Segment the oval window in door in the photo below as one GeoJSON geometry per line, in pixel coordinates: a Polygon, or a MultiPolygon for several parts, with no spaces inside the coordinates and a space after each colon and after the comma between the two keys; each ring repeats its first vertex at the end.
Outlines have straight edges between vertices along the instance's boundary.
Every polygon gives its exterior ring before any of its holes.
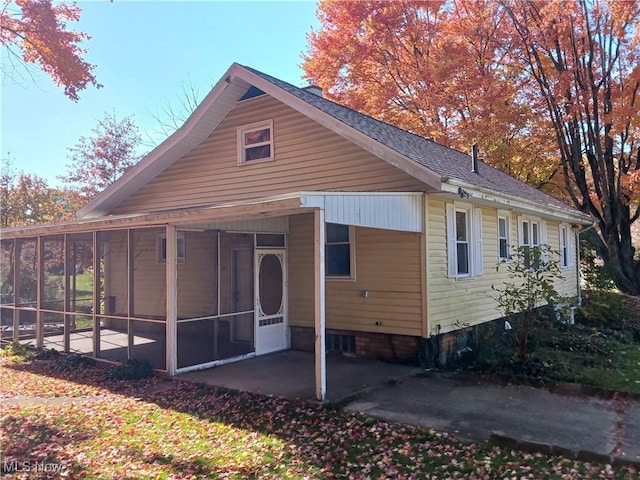
{"type": "Polygon", "coordinates": [[[259,282],[259,296],[262,313],[266,316],[278,314],[280,312],[283,298],[283,276],[282,265],[279,257],[274,254],[265,254],[260,261],[259,282]]]}

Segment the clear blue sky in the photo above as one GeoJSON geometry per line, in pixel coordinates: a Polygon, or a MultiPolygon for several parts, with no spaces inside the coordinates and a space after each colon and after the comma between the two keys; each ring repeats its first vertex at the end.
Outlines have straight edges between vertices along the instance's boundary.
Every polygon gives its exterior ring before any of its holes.
{"type": "Polygon", "coordinates": [[[144,138],[147,142],[157,122],[148,114],[168,101],[177,106],[183,82],[189,77],[203,97],[234,61],[249,66],[296,85],[302,85],[301,55],[307,48],[306,33],[320,26],[315,16],[316,5],[315,1],[222,1],[180,2],[146,1],[133,2],[97,0],[77,3],[83,10],[81,21],[71,24],[72,28],[90,34],[93,38],[85,44],[88,61],[96,66],[97,80],[105,86],[100,89],[90,87],[80,93],[80,100],[75,104],[42,73],[37,72],[35,84],[31,79],[19,82],[3,77],[1,105],[0,150],[2,157],[11,156],[14,168],[43,176],[52,185],[60,185],[56,176],[66,172],[68,148],[76,144],[80,136],[90,136],[93,128],[106,111],[115,111],[119,117],[132,115],[144,138]]]}

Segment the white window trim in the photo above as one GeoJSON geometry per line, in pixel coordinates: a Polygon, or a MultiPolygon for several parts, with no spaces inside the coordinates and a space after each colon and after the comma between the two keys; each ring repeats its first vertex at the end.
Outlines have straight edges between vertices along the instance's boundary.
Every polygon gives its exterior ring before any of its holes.
{"type": "Polygon", "coordinates": [[[538,247],[547,243],[547,238],[546,223],[542,218],[522,215],[518,219],[518,245],[521,246],[538,247]],[[523,222],[528,222],[528,244],[523,243],[523,222]],[[538,224],[538,243],[533,243],[533,224],[538,224]]]}
{"type": "Polygon", "coordinates": [[[274,154],[274,139],[273,120],[272,119],[242,126],[237,128],[237,162],[238,166],[247,165],[273,161],[275,157],[274,154]],[[264,128],[270,128],[270,141],[266,142],[258,143],[247,146],[244,142],[244,135],[249,132],[266,129],[264,128]],[[264,158],[246,161],[245,154],[246,148],[259,147],[257,146],[270,145],[270,156],[264,158]]]}
{"type": "Polygon", "coordinates": [[[559,247],[560,267],[563,269],[568,269],[573,267],[574,249],[573,235],[573,231],[570,224],[562,223],[559,226],[559,247]],[[566,249],[566,265],[564,260],[563,249],[566,249]]]}
{"type": "MultiPolygon", "coordinates": [[[[526,246],[531,248],[540,247],[548,244],[547,229],[547,225],[546,221],[539,217],[524,215],[520,215],[518,218],[518,246],[522,247],[526,246]],[[523,222],[528,222],[528,242],[526,245],[523,241],[523,228],[524,230],[523,222]],[[538,227],[538,243],[533,243],[533,226],[535,223],[538,227]]],[[[547,259],[547,254],[545,251],[542,258],[547,259]]]]}
{"type": "Polygon", "coordinates": [[[510,250],[512,248],[511,241],[512,232],[511,231],[511,216],[510,212],[502,210],[498,210],[497,215],[497,235],[498,247],[497,251],[498,261],[502,263],[508,262],[511,259],[510,250]],[[502,257],[500,253],[500,242],[501,238],[505,238],[506,242],[506,257],[502,257]],[[500,234],[499,223],[501,219],[505,220],[505,230],[506,237],[501,237],[500,234]]]}
{"type": "MultiPolygon", "coordinates": [[[[186,257],[186,243],[185,236],[183,232],[177,232],[177,264],[184,264],[186,257]],[[182,248],[180,248],[180,243],[182,243],[182,248]]],[[[156,259],[157,263],[162,264],[166,264],[166,247],[164,248],[165,256],[162,255],[163,251],[163,243],[167,244],[166,243],[166,234],[162,233],[157,235],[156,240],[156,259]]]]}
{"type": "MultiPolygon", "coordinates": [[[[356,252],[355,245],[356,239],[355,230],[355,226],[351,225],[348,225],[349,229],[349,236],[350,258],[350,275],[330,275],[326,272],[325,278],[326,280],[337,281],[345,281],[352,282],[356,280],[356,263],[355,258],[356,252]]],[[[325,240],[325,245],[328,245],[330,243],[325,240]]],[[[334,223],[332,222],[326,222],[329,223],[334,223]]]]}
{"type": "Polygon", "coordinates": [[[470,204],[455,202],[446,205],[446,214],[445,216],[447,236],[447,272],[449,278],[462,279],[472,279],[483,274],[483,251],[482,228],[482,210],[470,204]],[[457,238],[455,226],[455,215],[457,211],[462,211],[466,213],[468,238],[467,241],[469,248],[469,274],[464,273],[459,274],[457,270],[457,238]]]}

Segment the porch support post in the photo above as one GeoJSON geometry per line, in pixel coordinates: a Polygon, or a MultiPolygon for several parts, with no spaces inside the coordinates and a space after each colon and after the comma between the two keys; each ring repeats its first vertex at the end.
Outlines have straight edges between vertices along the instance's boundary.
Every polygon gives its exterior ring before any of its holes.
{"type": "Polygon", "coordinates": [[[135,277],[134,273],[135,269],[135,236],[136,232],[128,228],[127,233],[128,271],[127,269],[128,281],[128,295],[127,299],[128,303],[127,310],[127,320],[128,352],[127,359],[132,359],[134,353],[135,341],[134,337],[135,333],[131,318],[135,312],[135,277]]]}
{"type": "Polygon", "coordinates": [[[43,348],[43,339],[44,327],[43,325],[44,315],[40,309],[45,308],[43,295],[44,295],[45,276],[44,271],[44,238],[41,236],[37,236],[37,256],[38,260],[37,275],[36,322],[36,347],[40,349],[43,348]]]}
{"type": "Polygon", "coordinates": [[[13,306],[13,323],[12,342],[17,343],[19,339],[19,320],[20,310],[17,309],[21,303],[20,298],[20,262],[22,243],[20,239],[14,239],[13,264],[13,287],[14,291],[13,306]]]}
{"type": "Polygon", "coordinates": [[[428,338],[430,331],[429,327],[428,308],[428,286],[427,282],[428,270],[427,250],[428,248],[428,198],[426,194],[423,194],[423,214],[422,231],[420,235],[420,262],[421,266],[420,270],[421,280],[420,278],[421,292],[421,332],[423,338],[428,338]]]}
{"type": "MultiPolygon", "coordinates": [[[[99,314],[105,313],[100,310],[100,292],[101,288],[100,281],[101,264],[99,236],[97,231],[92,231],[93,257],[93,300],[92,315],[93,337],[93,357],[96,358],[99,356],[100,348],[100,332],[101,334],[99,314]]],[[[104,302],[108,302],[108,300],[105,296],[104,302]]]]}
{"type": "Polygon", "coordinates": [[[315,333],[315,368],[316,398],[320,401],[324,401],[326,397],[326,357],[325,332],[326,328],[325,307],[325,214],[323,207],[314,210],[314,281],[315,333]]]}
{"type": "Polygon", "coordinates": [[[170,375],[175,375],[177,368],[177,234],[175,226],[167,224],[166,229],[166,367],[170,375]]]}

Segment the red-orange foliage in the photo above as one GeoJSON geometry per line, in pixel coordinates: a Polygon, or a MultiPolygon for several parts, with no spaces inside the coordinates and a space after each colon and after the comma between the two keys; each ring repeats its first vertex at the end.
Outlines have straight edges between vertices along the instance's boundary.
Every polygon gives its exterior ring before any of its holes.
{"type": "Polygon", "coordinates": [[[490,163],[538,187],[552,181],[580,209],[594,216],[598,223],[601,242],[599,252],[613,268],[618,286],[627,292],[640,294],[640,269],[631,240],[631,226],[640,216],[640,8],[637,0],[618,1],[586,0],[447,0],[425,2],[368,0],[360,2],[321,0],[317,13],[323,27],[309,35],[309,52],[303,64],[307,77],[323,88],[327,96],[353,108],[458,149],[467,150],[472,143],[478,143],[490,163]]]}
{"type": "Polygon", "coordinates": [[[537,140],[551,125],[541,111],[544,105],[527,94],[526,81],[520,68],[513,67],[511,39],[507,28],[509,19],[488,0],[457,2],[433,1],[427,2],[374,0],[359,2],[324,0],[319,3],[318,16],[323,25],[322,29],[309,35],[309,52],[303,64],[307,77],[324,89],[328,97],[355,109],[460,150],[467,151],[472,143],[478,143],[488,162],[523,180],[539,186],[548,182],[557,167],[554,147],[537,140]],[[531,165],[529,158],[537,158],[535,165],[531,165]]]}
{"type": "Polygon", "coordinates": [[[100,88],[93,73],[94,66],[82,59],[86,51],[79,45],[90,38],[86,33],[68,30],[67,22],[77,21],[82,10],[74,3],[57,2],[54,6],[50,0],[3,0],[3,7],[0,13],[0,37],[1,45],[6,48],[11,57],[18,57],[26,64],[37,64],[48,74],[56,85],[64,87],[65,95],[74,101],[78,101],[78,92],[91,84],[100,88]]]}
{"type": "Polygon", "coordinates": [[[115,181],[138,161],[141,156],[136,152],[141,140],[138,128],[131,117],[117,118],[115,113],[111,114],[105,112],[104,118],[98,122],[91,137],[80,137],[76,145],[69,148],[71,162],[67,166],[67,174],[58,177],[68,186],[67,196],[76,207],[81,206],[115,181]]]}
{"type": "Polygon", "coordinates": [[[14,171],[8,159],[2,159],[0,178],[0,228],[11,227],[53,222],[64,217],[64,205],[62,192],[54,188],[49,187],[45,179],[33,174],[14,171]]]}

